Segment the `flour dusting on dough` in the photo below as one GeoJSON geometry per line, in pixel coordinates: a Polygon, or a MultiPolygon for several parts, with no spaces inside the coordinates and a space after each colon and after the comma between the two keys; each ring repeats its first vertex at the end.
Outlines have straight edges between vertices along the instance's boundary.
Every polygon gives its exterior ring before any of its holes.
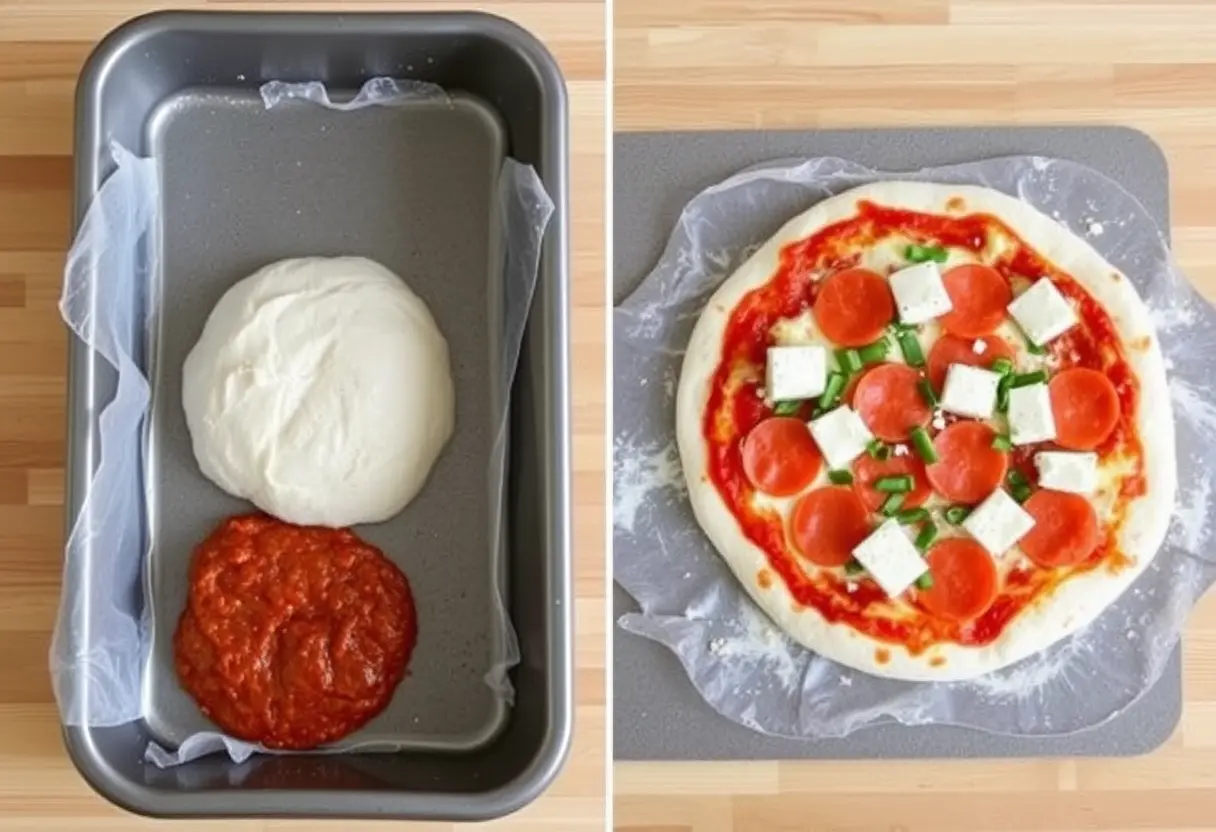
{"type": "Polygon", "coordinates": [[[613,511],[613,526],[633,534],[638,513],[653,492],[671,489],[675,498],[684,498],[686,487],[674,439],[658,449],[637,447],[619,436],[614,444],[613,462],[614,480],[613,511]]]}

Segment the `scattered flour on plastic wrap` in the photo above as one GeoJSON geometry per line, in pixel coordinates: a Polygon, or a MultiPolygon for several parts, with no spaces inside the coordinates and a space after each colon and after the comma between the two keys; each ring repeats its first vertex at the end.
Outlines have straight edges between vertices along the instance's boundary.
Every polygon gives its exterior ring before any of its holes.
{"type": "Polygon", "coordinates": [[[669,492],[669,503],[687,496],[687,490],[674,438],[657,449],[650,450],[631,446],[624,442],[617,442],[614,446],[614,481],[617,485],[614,496],[613,509],[613,525],[632,533],[639,510],[646,501],[654,498],[654,492],[661,489],[669,492]]]}
{"type": "MultiPolygon", "coordinates": [[[[90,550],[116,554],[109,586],[100,581],[66,582],[50,657],[55,692],[65,724],[103,726],[124,724],[142,718],[142,669],[148,655],[148,623],[137,599],[144,552],[139,547],[145,515],[137,487],[142,459],[142,421],[149,402],[147,379],[131,359],[132,346],[122,343],[121,334],[139,330],[122,302],[134,292],[132,281],[154,286],[157,246],[146,242],[159,225],[159,179],[155,159],[139,159],[117,145],[113,150],[116,167],[92,205],[70,254],[61,311],[77,335],[119,371],[118,392],[100,418],[101,465],[90,483],[84,509],[67,545],[65,569],[79,571],[90,550]],[[132,609],[115,603],[114,598],[129,599],[132,609]],[[87,676],[88,686],[75,683],[87,676]]],[[[505,390],[510,388],[535,287],[544,235],[555,206],[533,168],[507,159],[499,177],[499,201],[505,236],[503,351],[501,368],[505,390]]],[[[333,102],[323,84],[269,82],[260,89],[267,110],[294,100],[343,111],[372,106],[396,106],[419,99],[449,100],[447,94],[434,84],[373,77],[349,101],[333,102]]],[[[279,753],[214,732],[200,732],[185,739],[175,750],[150,742],[144,757],[156,766],[169,767],[221,751],[240,763],[255,753],[279,753]]],[[[507,673],[521,658],[504,599],[495,596],[503,636],[484,681],[508,705],[513,702],[513,689],[507,673]]],[[[504,409],[492,453],[496,466],[488,476],[492,505],[501,507],[509,413],[504,409]]],[[[401,745],[377,740],[314,751],[398,751],[401,745]]]]}
{"type": "Polygon", "coordinates": [[[621,618],[621,627],[671,648],[706,701],[726,717],[760,732],[789,737],[840,737],[864,726],[883,723],[960,725],[1006,735],[1063,735],[1099,725],[1121,712],[1154,684],[1172,651],[1190,608],[1216,576],[1211,501],[1216,452],[1205,438],[1216,435],[1216,390],[1207,363],[1216,351],[1216,314],[1177,271],[1158,228],[1138,201],[1113,181],[1079,164],[1042,157],[1014,157],[890,175],[834,157],[776,162],[749,169],[701,192],[685,207],[659,263],[614,313],[614,576],[642,608],[621,618]],[[871,181],[900,178],[986,185],[1023,199],[1084,238],[1133,281],[1151,310],[1166,358],[1177,427],[1179,499],[1168,538],[1148,569],[1122,597],[1089,627],[1016,665],[975,680],[933,685],[880,679],[829,662],[787,638],[755,607],[700,531],[687,500],[674,443],[674,394],[686,343],[708,295],[787,220],[823,198],[871,181]]]}

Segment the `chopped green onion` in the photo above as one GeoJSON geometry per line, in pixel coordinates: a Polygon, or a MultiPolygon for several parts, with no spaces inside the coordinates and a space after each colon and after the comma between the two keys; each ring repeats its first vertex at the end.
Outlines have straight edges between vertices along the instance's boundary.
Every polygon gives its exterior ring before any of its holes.
{"type": "Polygon", "coordinates": [[[1003,375],[1008,375],[1014,370],[1014,364],[1010,359],[1003,357],[999,357],[991,364],[991,371],[1003,375]]]}
{"type": "Polygon", "coordinates": [[[876,438],[867,443],[866,449],[869,455],[873,458],[880,461],[884,461],[889,458],[890,450],[881,440],[876,438]]]}
{"type": "Polygon", "coordinates": [[[853,576],[859,575],[865,572],[865,567],[858,561],[854,558],[847,562],[844,566],[844,568],[846,575],[853,576]]]}
{"type": "Polygon", "coordinates": [[[998,384],[996,406],[999,413],[1007,413],[1009,402],[1009,393],[1012,380],[1012,376],[1004,375],[998,384]]]}
{"type": "Polygon", "coordinates": [[[910,492],[913,487],[913,478],[909,475],[901,475],[897,476],[889,476],[880,478],[874,483],[874,487],[877,491],[887,493],[903,493],[910,492]]]}
{"type": "Polygon", "coordinates": [[[898,512],[896,518],[901,525],[909,525],[927,520],[930,514],[927,508],[919,507],[920,508],[904,509],[898,512]]]}
{"type": "Polygon", "coordinates": [[[944,263],[948,258],[948,253],[943,247],[937,246],[923,246],[915,244],[910,244],[905,250],[905,258],[911,262],[918,263],[929,261],[944,263]]]}
{"type": "Polygon", "coordinates": [[[916,384],[920,393],[925,402],[931,407],[936,407],[938,403],[938,398],[934,391],[929,380],[925,378],[920,378],[916,384]]]}
{"type": "Polygon", "coordinates": [[[938,456],[933,445],[932,441],[923,427],[918,426],[912,429],[911,434],[911,438],[918,454],[925,463],[934,463],[938,461],[938,456]]]}
{"type": "Polygon", "coordinates": [[[820,397],[818,401],[818,406],[825,410],[833,406],[836,402],[846,386],[846,378],[844,374],[833,370],[828,377],[825,389],[820,397]]]}
{"type": "Polygon", "coordinates": [[[830,482],[836,485],[851,485],[854,480],[852,473],[847,470],[829,470],[828,475],[830,482]]]}
{"type": "Polygon", "coordinates": [[[893,334],[897,336],[903,333],[914,333],[918,332],[918,325],[914,324],[907,324],[897,321],[892,321],[888,326],[888,328],[893,334]]]}
{"type": "Polygon", "coordinates": [[[947,522],[953,525],[959,525],[969,516],[971,509],[964,506],[957,505],[949,507],[943,514],[947,522]]]}
{"type": "Polygon", "coordinates": [[[923,367],[925,363],[925,358],[917,337],[914,332],[901,332],[897,337],[900,348],[905,360],[910,366],[917,367],[923,367]]]}
{"type": "Polygon", "coordinates": [[[1011,385],[1011,389],[1019,388],[1039,383],[1044,383],[1047,379],[1047,373],[1041,369],[1033,372],[1015,375],[1012,380],[1011,385]]]}
{"type": "Polygon", "coordinates": [[[1009,437],[999,433],[994,439],[992,443],[992,448],[1004,452],[1008,452],[1013,449],[1013,445],[1009,437]]]}
{"type": "Polygon", "coordinates": [[[917,588],[923,590],[927,590],[932,588],[934,582],[931,573],[927,572],[917,578],[916,583],[917,588]]]}
{"type": "Polygon", "coordinates": [[[773,412],[775,416],[789,416],[798,412],[801,406],[802,402],[798,400],[787,400],[774,403],[773,412]]]}
{"type": "Polygon", "coordinates": [[[862,347],[858,350],[859,356],[864,363],[872,363],[884,360],[889,352],[889,342],[884,338],[862,347]]]}
{"type": "Polygon", "coordinates": [[[915,540],[914,544],[919,550],[924,551],[933,543],[938,534],[938,529],[933,523],[927,523],[922,527],[915,540]]]}
{"type": "Polygon", "coordinates": [[[1006,477],[1007,482],[1012,486],[1027,485],[1028,481],[1024,475],[1018,469],[1011,469],[1008,473],[1006,477]]]}
{"type": "Polygon", "coordinates": [[[862,359],[858,350],[849,348],[836,351],[837,362],[841,370],[846,374],[852,374],[862,369],[863,365],[862,359]]]}
{"type": "Polygon", "coordinates": [[[889,495],[881,506],[880,511],[885,516],[890,517],[896,514],[900,509],[905,499],[905,494],[901,493],[894,493],[889,495]]]}
{"type": "Polygon", "coordinates": [[[1019,503],[1025,502],[1031,494],[1031,489],[1029,485],[1025,484],[1020,484],[1016,485],[1013,485],[1010,490],[1011,496],[1019,503]]]}

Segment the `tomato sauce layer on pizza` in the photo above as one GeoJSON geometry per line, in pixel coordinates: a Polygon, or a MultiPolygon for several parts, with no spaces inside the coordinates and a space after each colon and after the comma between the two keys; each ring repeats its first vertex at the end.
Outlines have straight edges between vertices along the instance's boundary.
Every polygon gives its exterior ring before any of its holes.
{"type": "Polygon", "coordinates": [[[1164,537],[1176,485],[1173,431],[1163,360],[1146,308],[1130,282],[1079,237],[1024,203],[988,188],[885,181],[823,201],[785,226],[717,290],[698,321],[684,362],[677,403],[677,435],[694,512],[716,548],[757,602],[789,635],[826,657],[877,675],[916,680],[961,679],[996,670],[1045,648],[1093,620],[1145,569],[1164,537]]]}

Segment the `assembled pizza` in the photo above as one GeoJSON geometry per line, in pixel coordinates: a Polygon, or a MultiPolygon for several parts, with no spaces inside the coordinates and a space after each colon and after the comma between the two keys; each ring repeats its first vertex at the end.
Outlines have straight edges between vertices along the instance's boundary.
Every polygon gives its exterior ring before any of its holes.
{"type": "Polygon", "coordinates": [[[963,679],[990,672],[1041,650],[1092,621],[1146,568],[1163,540],[1176,488],[1173,425],[1162,355],[1145,306],[1130,282],[1083,240],[1023,202],[990,189],[914,182],[879,182],[830,198],[789,222],[715,292],[693,330],[680,380],[676,412],[678,444],[696,518],[715,547],[759,605],[790,636],[825,657],[876,675],[913,680],[963,679]]]}

